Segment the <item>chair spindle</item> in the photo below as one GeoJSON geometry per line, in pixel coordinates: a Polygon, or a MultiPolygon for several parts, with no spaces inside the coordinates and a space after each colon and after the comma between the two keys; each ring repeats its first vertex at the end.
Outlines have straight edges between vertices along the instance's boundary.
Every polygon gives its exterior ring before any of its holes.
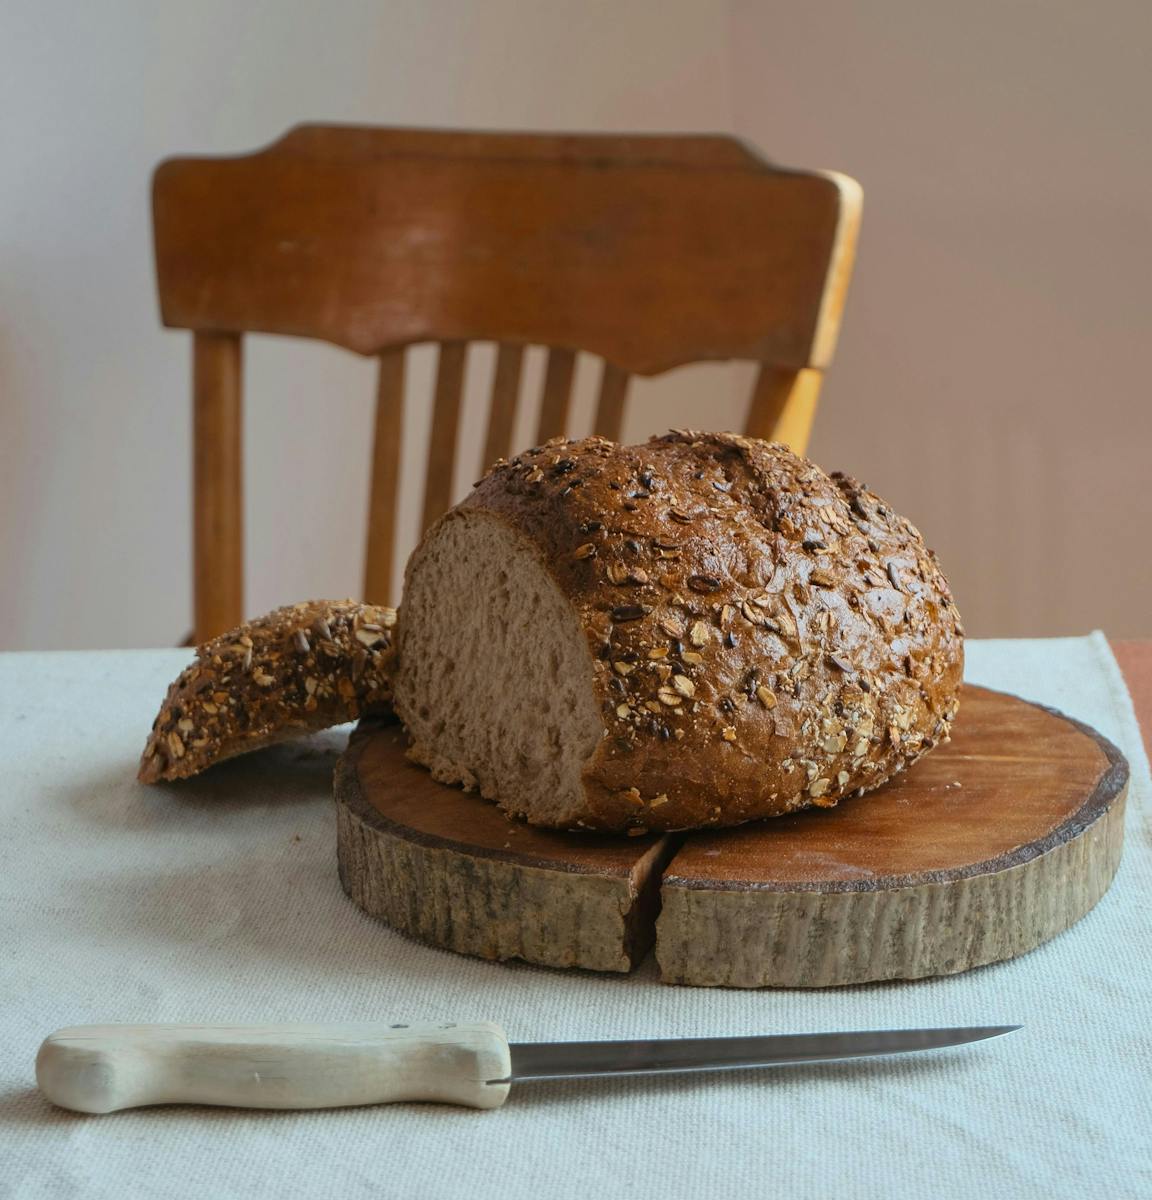
{"type": "Polygon", "coordinates": [[[405,390],[405,347],[383,351],[379,359],[364,580],[364,598],[374,604],[392,604],[392,577],[396,538],[396,511],[399,495],[405,390]]]}
{"type": "Polygon", "coordinates": [[[460,341],[440,342],[422,520],[422,529],[427,529],[451,504],[459,420],[468,343],[460,341]]]}
{"type": "Polygon", "coordinates": [[[553,437],[564,434],[567,427],[576,357],[575,351],[562,348],[552,348],[549,352],[543,388],[542,400],[536,441],[541,444],[553,437]]]}
{"type": "Polygon", "coordinates": [[[486,439],[481,471],[485,471],[498,459],[508,457],[512,450],[512,438],[516,417],[524,354],[524,346],[512,344],[499,344],[492,388],[486,439]]]}

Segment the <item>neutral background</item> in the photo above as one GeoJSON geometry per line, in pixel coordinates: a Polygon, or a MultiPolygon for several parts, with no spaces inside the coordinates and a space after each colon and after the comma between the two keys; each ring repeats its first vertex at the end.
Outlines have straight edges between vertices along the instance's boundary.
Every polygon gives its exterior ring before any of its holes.
{"type": "MultiPolygon", "coordinates": [[[[1152,493],[1147,481],[1152,428],[1144,350],[1152,330],[1146,284],[1152,273],[1152,156],[1147,138],[1152,7],[1139,0],[971,0],[963,6],[908,0],[757,3],[680,0],[405,2],[377,0],[200,0],[195,6],[138,0],[0,0],[0,648],[174,644],[190,627],[188,338],[159,329],[153,288],[148,203],[149,172],[166,154],[250,151],[303,119],[524,129],[736,131],[785,164],[840,168],[863,182],[867,201],[860,261],[811,452],[818,462],[857,473],[926,530],[953,581],[970,631],[981,635],[1079,632],[1100,625],[1114,636],[1152,634],[1146,579],[1152,493]]],[[[374,364],[326,347],[252,338],[248,353],[249,611],[309,596],[359,592],[374,364]]],[[[719,365],[644,384],[627,433],[639,436],[679,423],[739,426],[747,372],[719,365]]],[[[414,462],[428,433],[418,419],[408,432],[414,462]]],[[[475,400],[491,361],[482,352],[475,360],[475,400]]],[[[416,510],[409,490],[401,516],[412,533],[416,510]]],[[[413,375],[416,396],[431,364],[422,357],[413,375]]],[[[480,426],[471,412],[462,436],[474,445],[480,426]]]]}

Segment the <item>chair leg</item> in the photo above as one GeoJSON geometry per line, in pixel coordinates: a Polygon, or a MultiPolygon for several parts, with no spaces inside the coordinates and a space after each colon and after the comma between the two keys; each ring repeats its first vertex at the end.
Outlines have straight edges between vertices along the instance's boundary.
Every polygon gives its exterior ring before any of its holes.
{"type": "Polygon", "coordinates": [[[786,444],[798,454],[806,453],[822,381],[822,372],[816,369],[788,370],[765,365],[759,373],[750,404],[745,429],[746,435],[786,444]]]}
{"type": "Polygon", "coordinates": [[[380,354],[367,528],[363,597],[368,604],[391,605],[393,564],[396,535],[396,511],[398,499],[403,439],[403,424],[405,389],[405,347],[399,347],[380,354]]]}
{"type": "Polygon", "coordinates": [[[240,334],[194,334],[193,367],[193,454],[194,638],[200,643],[239,624],[243,618],[242,346],[240,334]]]}

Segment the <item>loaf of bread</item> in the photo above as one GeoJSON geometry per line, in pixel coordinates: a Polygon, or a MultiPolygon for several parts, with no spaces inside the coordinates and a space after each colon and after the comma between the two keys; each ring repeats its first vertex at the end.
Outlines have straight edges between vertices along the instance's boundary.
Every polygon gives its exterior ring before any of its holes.
{"type": "Polygon", "coordinates": [[[321,600],[281,608],[197,647],[195,661],[172,683],[142,755],[138,778],[148,783],[188,778],[223,760],[389,708],[392,635],[397,613],[390,608],[321,600]]]}
{"type": "Polygon", "coordinates": [[[463,784],[534,824],[570,829],[640,832],[731,825],[837,801],[876,787],[946,738],[957,708],[962,669],[962,628],[947,583],[915,528],[852,478],[828,474],[781,446],[734,435],[678,432],[627,448],[599,438],[554,441],[495,466],[466,500],[433,525],[409,562],[397,636],[394,703],[412,738],[411,755],[443,782],[463,784]]]}

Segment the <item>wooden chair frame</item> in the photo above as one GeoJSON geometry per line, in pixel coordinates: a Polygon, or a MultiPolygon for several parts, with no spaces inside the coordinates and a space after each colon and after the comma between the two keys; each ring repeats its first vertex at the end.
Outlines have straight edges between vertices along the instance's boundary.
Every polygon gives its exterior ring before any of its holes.
{"type": "Polygon", "coordinates": [[[624,416],[629,378],[707,360],[749,360],[761,364],[744,430],[805,449],[822,377],[833,354],[855,250],[861,207],[860,187],[842,174],[780,170],[731,137],[498,134],[313,125],[297,127],[263,151],[232,158],[176,158],[159,165],[152,186],[159,301],[164,325],[193,331],[195,636],[199,640],[239,623],[243,613],[242,336],[247,331],[317,338],[380,359],[364,589],[371,602],[389,601],[408,345],[431,341],[440,345],[423,513],[425,526],[449,506],[467,347],[473,340],[499,343],[484,452],[486,464],[510,452],[525,346],[549,348],[537,435],[540,441],[565,431],[577,351],[603,358],[594,431],[616,439],[624,416]]]}

